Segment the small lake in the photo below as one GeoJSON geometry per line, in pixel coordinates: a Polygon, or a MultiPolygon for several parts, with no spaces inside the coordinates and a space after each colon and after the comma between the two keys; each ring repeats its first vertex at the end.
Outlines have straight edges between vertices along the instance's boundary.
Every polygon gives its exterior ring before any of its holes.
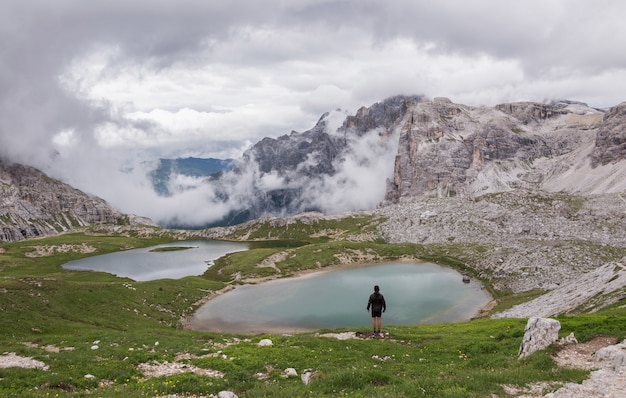
{"type": "Polygon", "coordinates": [[[122,277],[127,277],[137,281],[146,281],[160,279],[178,279],[183,277],[203,274],[214,260],[229,253],[248,250],[249,246],[247,243],[218,241],[204,241],[179,241],[146,248],[141,248],[95,256],[69,262],[63,265],[64,268],[72,270],[85,270],[106,272],[122,277]]]}
{"type": "Polygon", "coordinates": [[[422,323],[452,322],[468,320],[492,298],[476,280],[465,284],[460,273],[452,269],[426,262],[389,262],[380,264],[348,267],[308,274],[300,277],[276,280],[255,285],[243,285],[211,300],[198,309],[191,321],[191,328],[197,330],[237,333],[281,333],[311,331],[324,328],[356,327],[371,328],[371,317],[366,310],[368,298],[373,291],[373,286],[378,284],[387,302],[387,310],[383,315],[383,325],[410,325],[422,323]]]}

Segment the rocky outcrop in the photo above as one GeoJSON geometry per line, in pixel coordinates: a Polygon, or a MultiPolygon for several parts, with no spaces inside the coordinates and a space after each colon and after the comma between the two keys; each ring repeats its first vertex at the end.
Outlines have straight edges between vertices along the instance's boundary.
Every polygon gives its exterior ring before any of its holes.
{"type": "MultiPolygon", "coordinates": [[[[347,116],[339,112],[324,114],[312,129],[302,132],[293,131],[289,134],[274,138],[264,138],[249,149],[237,163],[233,172],[212,178],[211,182],[221,198],[227,201],[240,192],[234,193],[231,188],[242,180],[251,181],[245,190],[245,197],[237,197],[242,206],[235,211],[236,216],[230,215],[217,225],[231,225],[230,219],[240,223],[263,216],[290,215],[308,211],[321,211],[319,203],[312,202],[309,197],[315,188],[323,186],[326,179],[333,178],[349,153],[356,150],[350,145],[357,141],[365,134],[376,132],[381,141],[390,140],[400,122],[411,108],[423,98],[416,96],[397,96],[358,110],[354,116],[347,116]]],[[[396,145],[390,145],[394,150],[396,145]]]]}
{"type": "Polygon", "coordinates": [[[100,223],[129,223],[129,216],[123,214],[112,208],[102,199],[90,196],[46,175],[37,169],[19,164],[10,164],[0,161],[0,242],[7,242],[54,234],[77,227],[100,223]]]}
{"type": "Polygon", "coordinates": [[[591,154],[592,166],[605,165],[626,159],[626,101],[619,105],[611,108],[605,115],[602,125],[598,130],[593,151],[591,154]]]}
{"type": "Polygon", "coordinates": [[[393,177],[388,183],[386,203],[396,203],[403,197],[425,196],[446,197],[458,196],[471,197],[492,192],[500,192],[521,188],[542,188],[561,176],[567,171],[558,157],[574,152],[588,142],[589,130],[595,131],[600,125],[602,112],[579,103],[559,102],[553,104],[525,103],[500,104],[493,108],[468,106],[456,104],[445,98],[437,98],[432,101],[421,101],[408,110],[408,115],[403,119],[393,177]],[[539,159],[547,159],[546,163],[537,166],[539,159]]]}
{"type": "Polygon", "coordinates": [[[551,344],[558,340],[558,334],[561,327],[560,322],[553,319],[532,317],[528,319],[523,338],[518,354],[518,358],[521,359],[537,351],[545,349],[551,344]]]}
{"type": "Polygon", "coordinates": [[[613,262],[607,263],[582,275],[576,279],[557,288],[531,301],[516,305],[511,308],[493,315],[492,318],[515,317],[520,318],[532,316],[553,316],[569,312],[574,310],[579,313],[591,312],[610,305],[624,299],[624,289],[626,285],[626,257],[620,262],[613,262]]]}
{"type": "Polygon", "coordinates": [[[284,135],[275,139],[265,137],[244,154],[244,162],[256,162],[261,173],[269,173],[274,172],[283,175],[299,168],[302,175],[315,175],[332,174],[334,170],[332,162],[345,147],[345,141],[330,136],[327,132],[327,114],[324,114],[312,129],[302,133],[292,131],[290,135],[284,135]],[[306,161],[313,157],[311,162],[306,161]]]}
{"type": "Polygon", "coordinates": [[[567,110],[552,105],[529,102],[518,102],[516,103],[509,103],[496,105],[496,109],[513,116],[515,119],[519,120],[522,124],[527,125],[534,122],[537,123],[549,118],[555,117],[569,113],[567,110]]]}
{"type": "Polygon", "coordinates": [[[626,278],[616,277],[620,273],[615,263],[621,263],[626,249],[623,233],[626,223],[626,200],[619,194],[585,196],[518,189],[497,194],[485,195],[472,199],[458,197],[448,198],[403,198],[400,203],[379,208],[373,213],[387,220],[378,229],[385,241],[393,243],[413,242],[431,246],[451,246],[445,253],[462,261],[499,290],[518,293],[534,289],[552,290],[567,286],[573,295],[567,300],[554,299],[560,306],[556,310],[544,302],[515,316],[550,315],[574,310],[581,305],[575,298],[577,294],[589,290],[588,298],[605,289],[607,293],[597,296],[603,299],[592,307],[585,307],[586,311],[601,308],[600,303],[620,288],[611,284],[593,282],[610,281],[626,286],[626,278]],[[584,289],[579,286],[586,274],[597,269],[606,270],[602,277],[591,275],[584,289]],[[594,286],[601,290],[591,290],[594,286]]]}

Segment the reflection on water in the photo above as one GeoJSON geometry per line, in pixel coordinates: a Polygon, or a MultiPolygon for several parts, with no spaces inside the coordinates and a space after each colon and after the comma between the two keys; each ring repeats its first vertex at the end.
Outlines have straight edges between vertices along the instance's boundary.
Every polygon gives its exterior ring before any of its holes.
{"type": "Polygon", "coordinates": [[[389,307],[383,315],[383,324],[409,325],[413,324],[460,321],[469,319],[491,299],[477,282],[463,283],[461,273],[432,263],[422,262],[417,263],[391,262],[381,264],[344,268],[310,274],[302,277],[278,280],[260,284],[239,286],[232,291],[213,299],[198,309],[191,322],[191,328],[199,330],[242,333],[293,332],[332,328],[359,326],[366,327],[371,324],[371,317],[366,311],[367,300],[375,284],[379,285],[389,307]]]}
{"type": "Polygon", "coordinates": [[[203,274],[213,261],[229,253],[247,250],[249,246],[245,243],[217,241],[180,241],[146,248],[142,248],[90,257],[69,262],[63,265],[64,268],[74,270],[90,270],[111,273],[121,277],[127,277],[137,281],[144,281],[168,278],[177,279],[187,276],[203,274]],[[166,247],[182,247],[187,248],[182,250],[162,251],[154,250],[166,247]]]}

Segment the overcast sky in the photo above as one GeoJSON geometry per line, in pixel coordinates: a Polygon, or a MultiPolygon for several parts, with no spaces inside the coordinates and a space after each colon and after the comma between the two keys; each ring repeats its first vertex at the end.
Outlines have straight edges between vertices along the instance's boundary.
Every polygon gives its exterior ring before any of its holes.
{"type": "Polygon", "coordinates": [[[626,100],[626,2],[619,0],[536,0],[513,1],[491,0],[326,0],[53,0],[0,0],[0,154],[41,168],[100,195],[107,195],[100,182],[88,184],[102,168],[131,168],[138,159],[185,156],[234,157],[265,136],[274,137],[311,128],[323,112],[339,108],[350,112],[396,94],[423,94],[430,98],[444,95],[455,102],[473,105],[493,105],[503,102],[563,98],[582,101],[597,107],[608,107],[626,100]]]}

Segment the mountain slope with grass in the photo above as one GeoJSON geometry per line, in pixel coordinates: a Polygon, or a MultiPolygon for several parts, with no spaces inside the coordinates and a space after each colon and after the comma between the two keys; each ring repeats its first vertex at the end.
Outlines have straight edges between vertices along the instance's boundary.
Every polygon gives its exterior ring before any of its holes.
{"type": "MultiPolygon", "coordinates": [[[[591,370],[565,367],[556,362],[563,347],[556,346],[518,361],[517,352],[528,316],[553,316],[561,322],[561,338],[573,332],[582,343],[595,342],[596,336],[609,336],[612,342],[623,340],[626,327],[626,243],[622,237],[626,222],[626,200],[623,193],[622,105],[605,112],[570,102],[551,104],[507,104],[495,109],[470,109],[443,99],[428,102],[413,98],[409,105],[396,98],[391,107],[364,108],[345,121],[344,129],[372,138],[400,136],[394,179],[390,182],[386,204],[374,210],[331,215],[309,212],[287,217],[264,217],[233,226],[196,230],[165,230],[111,210],[104,202],[75,190],[28,167],[4,164],[0,180],[3,196],[1,221],[5,240],[0,242],[0,353],[0,396],[18,397],[80,397],[95,394],[109,397],[210,396],[227,389],[240,396],[395,396],[477,397],[542,396],[568,382],[581,383],[591,370]],[[494,298],[494,306],[470,322],[404,327],[386,325],[383,339],[362,338],[369,327],[365,321],[363,330],[343,329],[293,335],[237,335],[187,330],[185,321],[202,302],[237,285],[264,281],[347,264],[408,258],[427,260],[454,268],[482,283],[494,298]],[[251,242],[252,250],[222,256],[202,275],[173,280],[138,282],[104,273],[63,270],[63,263],[79,258],[184,239],[221,239],[251,242]],[[381,136],[369,133],[384,125],[381,136]],[[346,341],[336,336],[357,336],[346,341]],[[272,345],[258,345],[268,338],[272,345]]],[[[308,135],[283,136],[283,148],[292,148],[288,141],[298,138],[300,152],[307,148],[308,135]]],[[[322,130],[317,130],[318,148],[330,149],[322,130]]],[[[279,158],[295,160],[286,152],[279,158]]]]}
{"type": "MultiPolygon", "coordinates": [[[[369,216],[323,220],[268,221],[254,227],[230,232],[258,240],[249,252],[234,253],[221,259],[203,276],[147,282],[137,282],[102,273],[64,270],[60,266],[71,259],[185,238],[197,238],[196,232],[170,231],[144,227],[134,234],[129,226],[123,236],[109,233],[108,226],[89,227],[78,233],[0,244],[0,345],[3,353],[0,363],[31,358],[32,368],[0,367],[0,395],[10,397],[77,397],[96,394],[109,397],[214,396],[221,391],[231,391],[240,397],[269,396],[377,396],[414,397],[416,392],[426,396],[449,397],[506,397],[510,391],[554,391],[566,382],[581,383],[590,371],[559,366],[551,357],[557,353],[546,349],[520,361],[517,357],[526,319],[481,319],[460,323],[400,327],[385,325],[383,338],[355,338],[343,340],[335,336],[370,330],[366,321],[362,330],[331,330],[293,335],[233,335],[180,329],[178,321],[191,313],[207,295],[238,282],[232,275],[259,276],[258,262],[275,254],[288,251],[293,255],[276,265],[285,277],[304,267],[329,267],[352,255],[357,262],[361,253],[375,254],[381,258],[414,256],[457,267],[464,264],[454,259],[453,245],[388,244],[379,239],[370,240],[383,219],[369,216]],[[263,241],[270,234],[282,240],[263,241]],[[260,345],[262,340],[271,340],[271,345],[260,345]]],[[[594,315],[560,316],[563,337],[572,331],[581,342],[600,334],[623,339],[625,312],[616,305],[594,315]]]]}

